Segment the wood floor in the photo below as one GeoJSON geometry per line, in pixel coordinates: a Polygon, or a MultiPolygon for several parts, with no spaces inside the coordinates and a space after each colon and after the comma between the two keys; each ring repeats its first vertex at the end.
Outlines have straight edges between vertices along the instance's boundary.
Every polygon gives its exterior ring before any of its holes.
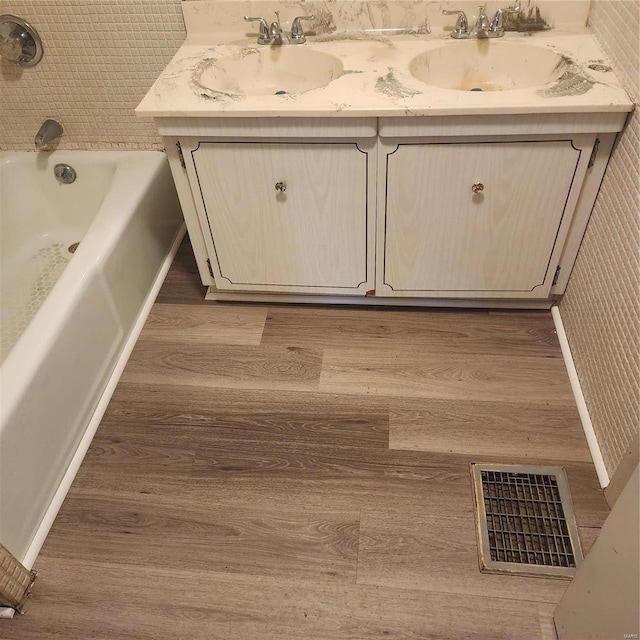
{"type": "Polygon", "coordinates": [[[608,512],[589,456],[549,313],[412,310],[205,303],[189,247],[185,242],[181,248],[90,449],[34,568],[40,572],[25,615],[0,623],[0,637],[7,639],[223,639],[256,640],[496,639],[553,640],[552,612],[568,583],[558,580],[481,574],[478,569],[469,461],[495,461],[558,464],[566,467],[584,547],[591,545],[608,512]]]}

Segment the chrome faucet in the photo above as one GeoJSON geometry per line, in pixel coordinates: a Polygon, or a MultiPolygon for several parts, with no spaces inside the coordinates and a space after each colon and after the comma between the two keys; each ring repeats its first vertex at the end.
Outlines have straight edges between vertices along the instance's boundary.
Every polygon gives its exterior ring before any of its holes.
{"type": "Polygon", "coordinates": [[[486,12],[485,6],[479,6],[477,19],[475,24],[469,32],[467,37],[471,39],[476,38],[484,38],[489,37],[490,22],[486,12]]]}
{"type": "Polygon", "coordinates": [[[62,125],[54,119],[46,119],[35,136],[34,142],[36,149],[40,150],[48,146],[62,136],[64,130],[62,125]]]}
{"type": "Polygon", "coordinates": [[[283,45],[283,35],[286,39],[286,33],[282,29],[280,23],[279,11],[275,11],[276,20],[272,22],[270,26],[270,30],[271,44],[278,45],[283,45]]]}
{"type": "Polygon", "coordinates": [[[443,15],[459,15],[454,29],[451,33],[451,37],[458,39],[468,39],[495,38],[504,36],[503,17],[504,13],[516,13],[520,12],[520,1],[518,0],[517,5],[503,9],[498,9],[493,18],[489,21],[484,4],[479,6],[477,19],[473,27],[469,30],[469,23],[465,12],[460,10],[442,10],[443,15]]]}
{"type": "Polygon", "coordinates": [[[261,17],[256,17],[244,16],[244,20],[248,22],[253,21],[259,22],[258,44],[265,44],[281,46],[287,44],[303,44],[306,40],[306,36],[301,25],[301,20],[313,20],[316,15],[302,16],[296,16],[293,21],[290,32],[285,31],[281,26],[280,22],[279,11],[276,11],[276,20],[269,25],[265,19],[261,17]]]}

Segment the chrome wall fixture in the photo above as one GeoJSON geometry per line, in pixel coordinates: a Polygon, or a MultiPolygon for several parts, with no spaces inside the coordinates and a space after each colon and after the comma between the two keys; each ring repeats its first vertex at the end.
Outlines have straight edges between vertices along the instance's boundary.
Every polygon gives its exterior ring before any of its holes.
{"type": "Polygon", "coordinates": [[[6,14],[0,16],[0,57],[23,67],[30,67],[39,63],[43,55],[42,41],[36,30],[27,22],[16,16],[6,14]]]}
{"type": "Polygon", "coordinates": [[[52,119],[48,119],[43,122],[34,139],[34,143],[37,150],[45,149],[62,136],[64,129],[60,123],[52,119]]]}

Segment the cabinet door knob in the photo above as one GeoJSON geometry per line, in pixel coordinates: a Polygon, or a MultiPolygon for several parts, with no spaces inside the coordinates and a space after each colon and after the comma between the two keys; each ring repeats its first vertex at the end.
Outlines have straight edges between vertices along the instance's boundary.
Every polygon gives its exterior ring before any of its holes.
{"type": "Polygon", "coordinates": [[[479,193],[483,191],[484,189],[484,184],[477,182],[472,185],[472,189],[473,193],[479,193]]]}
{"type": "Polygon", "coordinates": [[[275,188],[277,191],[284,192],[286,191],[286,184],[282,182],[278,182],[275,184],[275,188]]]}

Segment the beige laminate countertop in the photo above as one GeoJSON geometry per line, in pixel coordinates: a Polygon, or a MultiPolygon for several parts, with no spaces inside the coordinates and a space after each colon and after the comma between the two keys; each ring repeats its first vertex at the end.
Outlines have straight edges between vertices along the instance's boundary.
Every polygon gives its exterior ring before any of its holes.
{"type": "Polygon", "coordinates": [[[531,34],[508,32],[503,38],[488,40],[455,40],[449,37],[420,34],[388,35],[384,32],[347,32],[309,37],[305,44],[280,46],[257,45],[255,36],[232,34],[214,34],[187,39],[136,109],[137,115],[152,117],[194,117],[213,116],[254,117],[258,116],[303,117],[363,117],[520,114],[549,113],[595,113],[632,111],[633,104],[621,86],[599,46],[586,29],[553,30],[531,34]],[[409,70],[409,62],[418,54],[441,47],[477,47],[478,55],[483,55],[487,47],[500,47],[505,43],[519,43],[550,50],[562,56],[566,64],[563,74],[556,80],[543,86],[505,91],[460,91],[427,85],[413,77],[409,70]],[[329,53],[341,60],[344,68],[342,74],[326,86],[297,94],[271,95],[235,95],[212,90],[203,84],[203,75],[226,56],[268,55],[276,61],[286,48],[285,56],[304,50],[329,53]]]}

